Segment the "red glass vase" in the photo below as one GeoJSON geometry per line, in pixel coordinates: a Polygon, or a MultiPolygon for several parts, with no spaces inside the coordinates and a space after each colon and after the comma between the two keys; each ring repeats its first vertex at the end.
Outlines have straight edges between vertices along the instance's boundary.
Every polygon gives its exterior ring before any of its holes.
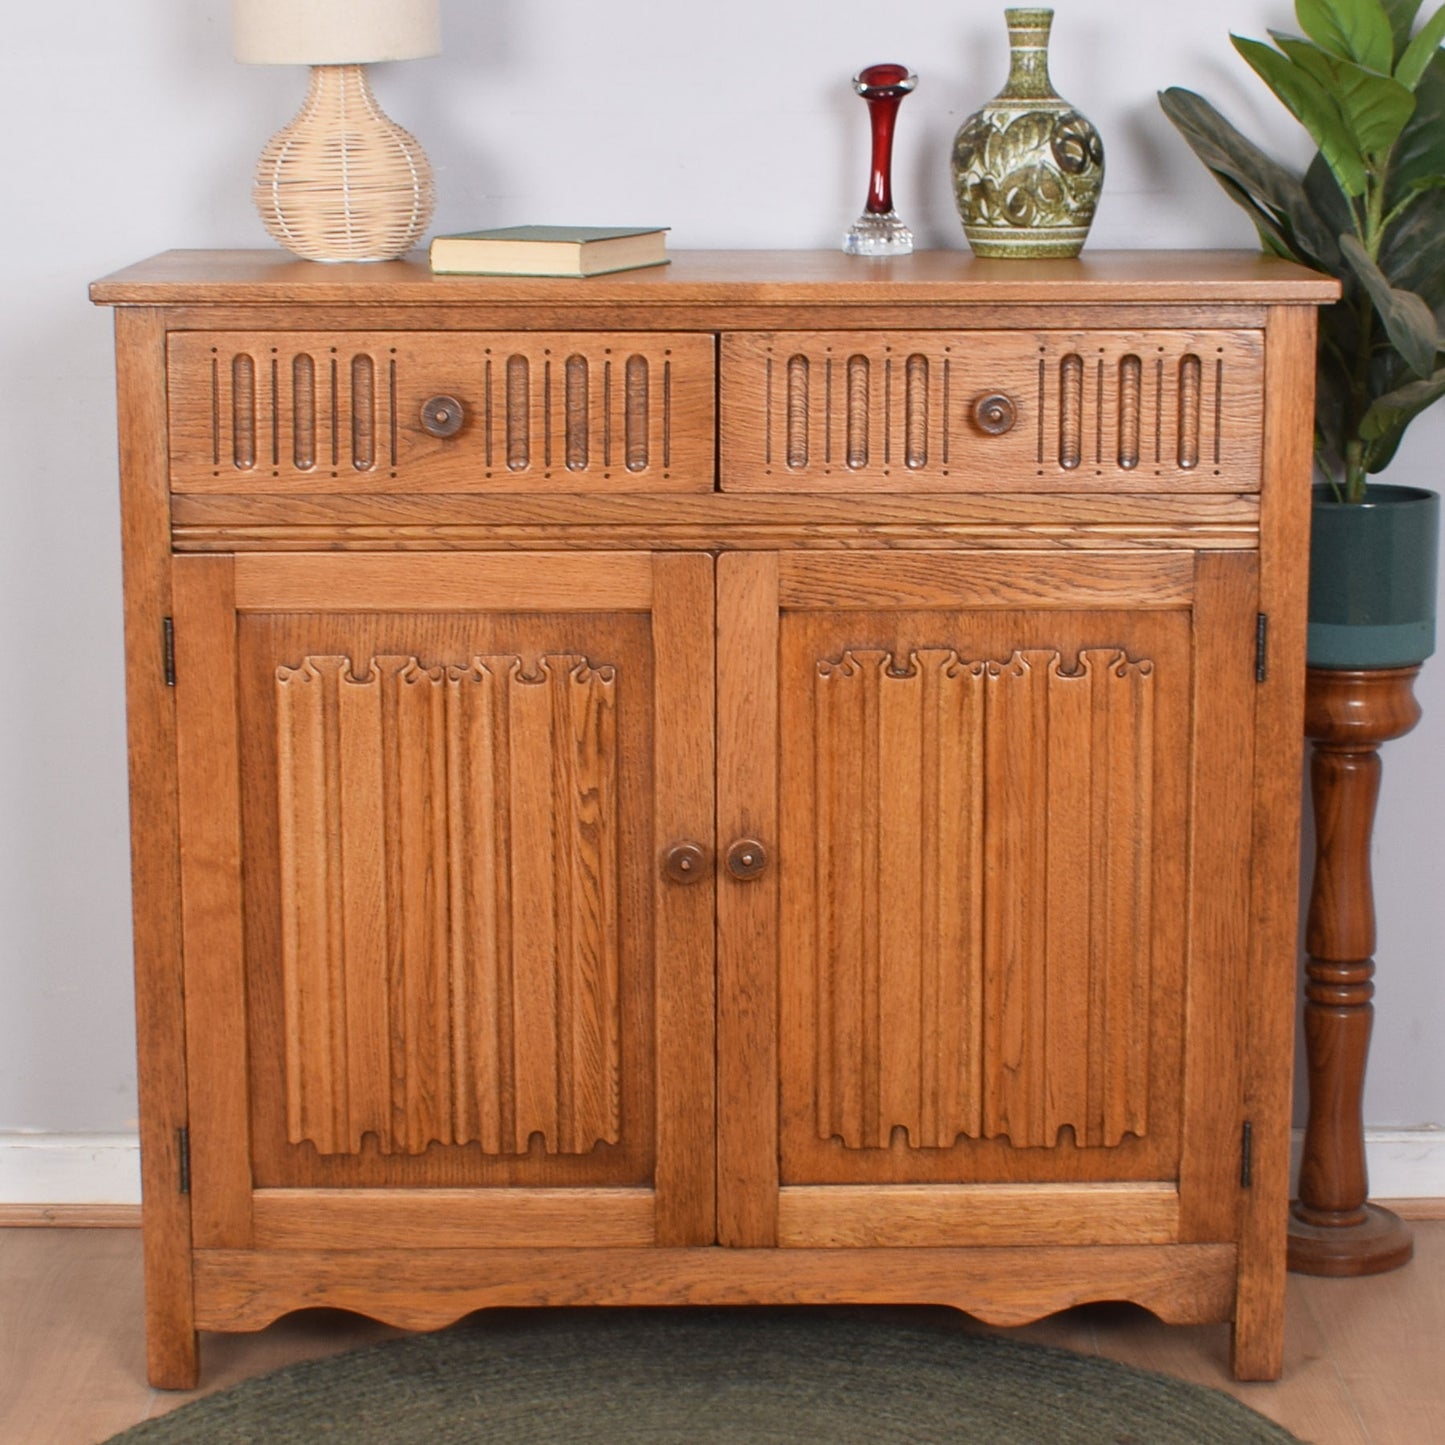
{"type": "Polygon", "coordinates": [[[918,77],[905,66],[890,63],[867,66],[853,78],[854,89],[868,105],[871,134],[871,174],[865,209],[843,240],[843,251],[857,255],[886,255],[905,254],[913,250],[913,235],[898,217],[893,205],[891,175],[893,140],[898,109],[902,99],[916,87],[918,77]]]}

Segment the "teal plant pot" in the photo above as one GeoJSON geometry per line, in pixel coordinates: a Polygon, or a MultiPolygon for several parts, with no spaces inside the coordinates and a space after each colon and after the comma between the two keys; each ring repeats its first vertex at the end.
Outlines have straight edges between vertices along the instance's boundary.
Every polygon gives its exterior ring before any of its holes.
{"type": "Polygon", "coordinates": [[[1441,497],[1432,491],[1406,486],[1371,484],[1364,503],[1340,503],[1329,486],[1315,487],[1312,513],[1307,660],[1310,667],[1347,670],[1413,666],[1430,657],[1435,649],[1436,595],[1441,497]]]}

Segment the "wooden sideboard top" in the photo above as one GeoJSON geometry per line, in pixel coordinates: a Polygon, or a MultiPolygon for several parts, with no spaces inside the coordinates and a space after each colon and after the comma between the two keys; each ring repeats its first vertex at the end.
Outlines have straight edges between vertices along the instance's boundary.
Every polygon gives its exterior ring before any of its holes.
{"type": "Polygon", "coordinates": [[[422,252],[394,262],[322,264],[297,259],[279,250],[174,250],[114,273],[90,286],[93,302],[118,305],[321,303],[336,302],[403,305],[530,303],[688,305],[715,303],[890,304],[923,303],[1185,303],[1326,304],[1339,297],[1337,281],[1282,260],[1253,251],[1092,251],[1070,261],[981,260],[962,250],[920,252],[898,258],[854,258],[835,251],[674,251],[670,265],[579,279],[433,275],[422,252]]]}

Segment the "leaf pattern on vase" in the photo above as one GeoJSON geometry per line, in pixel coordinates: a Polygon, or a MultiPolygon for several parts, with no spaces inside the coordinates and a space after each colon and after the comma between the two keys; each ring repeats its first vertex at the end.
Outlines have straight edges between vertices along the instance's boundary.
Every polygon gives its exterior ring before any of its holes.
{"type": "Polygon", "coordinates": [[[1018,114],[981,112],[964,125],[954,142],[953,165],[956,201],[965,226],[1037,230],[1050,227],[1087,228],[1092,219],[1102,181],[1103,159],[1102,144],[1095,128],[1075,110],[1058,113],[1035,111],[1018,114]]]}

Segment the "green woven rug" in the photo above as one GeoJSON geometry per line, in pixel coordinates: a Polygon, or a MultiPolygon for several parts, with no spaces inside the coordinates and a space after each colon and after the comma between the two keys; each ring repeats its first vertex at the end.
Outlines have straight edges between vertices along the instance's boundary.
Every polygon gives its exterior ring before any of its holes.
{"type": "Polygon", "coordinates": [[[321,1361],[292,1366],[190,1404],[114,1437],[127,1445],[444,1445],[491,1441],[501,1445],[605,1445],[776,1442],[780,1445],[920,1445],[924,1442],[973,1442],[984,1445],[1273,1445],[1297,1438],[1220,1392],[1094,1358],[978,1333],[935,1312],[795,1310],[630,1310],[494,1312],[442,1333],[405,1337],[321,1361]]]}

